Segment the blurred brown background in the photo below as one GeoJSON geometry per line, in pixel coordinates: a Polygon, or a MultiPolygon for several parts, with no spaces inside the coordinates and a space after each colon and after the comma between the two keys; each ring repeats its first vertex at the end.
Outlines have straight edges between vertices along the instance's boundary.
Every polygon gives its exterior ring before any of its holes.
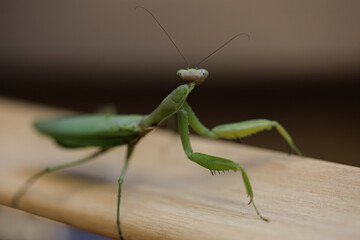
{"type": "MultiPolygon", "coordinates": [[[[175,76],[176,69],[187,67],[166,36],[147,13],[141,9],[134,11],[134,6],[141,5],[151,10],[173,38],[192,66],[237,33],[246,32],[251,35],[251,42],[242,37],[235,40],[200,66],[209,69],[210,78],[194,90],[189,98],[189,102],[203,123],[210,127],[218,124],[256,118],[276,119],[287,128],[306,155],[317,158],[360,166],[359,92],[360,62],[360,1],[281,0],[213,1],[176,1],[66,0],[60,1],[38,0],[26,0],[10,1],[0,0],[0,95],[86,112],[90,112],[107,104],[116,104],[120,113],[150,113],[170,91],[181,83],[175,76]]],[[[287,146],[274,130],[245,139],[243,143],[287,152],[287,146]]]]}

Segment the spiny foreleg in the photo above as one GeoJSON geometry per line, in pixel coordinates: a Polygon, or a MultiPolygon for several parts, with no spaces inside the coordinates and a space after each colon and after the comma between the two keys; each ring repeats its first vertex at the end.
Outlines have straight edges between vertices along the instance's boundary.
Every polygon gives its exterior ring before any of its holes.
{"type": "Polygon", "coordinates": [[[260,214],[254,202],[254,197],[252,188],[248,177],[246,172],[243,167],[239,164],[233,161],[224,158],[218,157],[213,156],[201,153],[193,152],[190,142],[189,133],[189,127],[188,129],[189,124],[187,111],[183,108],[178,111],[178,125],[181,139],[184,151],[189,159],[204,167],[208,169],[213,173],[215,171],[226,171],[230,170],[237,171],[241,171],[242,175],[243,181],[245,185],[247,193],[250,198],[249,204],[252,203],[255,210],[259,217],[267,222],[269,220],[265,218],[260,214]]]}

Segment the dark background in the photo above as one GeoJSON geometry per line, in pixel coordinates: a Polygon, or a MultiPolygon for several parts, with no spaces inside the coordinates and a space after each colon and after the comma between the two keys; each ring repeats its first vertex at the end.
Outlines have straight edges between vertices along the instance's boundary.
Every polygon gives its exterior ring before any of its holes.
{"type": "MultiPolygon", "coordinates": [[[[133,10],[138,4],[147,7],[164,26],[188,59],[191,67],[223,43],[239,32],[250,33],[251,42],[242,37],[235,40],[200,66],[209,70],[210,76],[206,82],[196,88],[189,97],[189,102],[202,122],[209,127],[219,124],[257,118],[275,119],[288,129],[298,146],[308,156],[352,165],[360,166],[359,92],[360,88],[360,1],[352,1],[189,1],[174,2],[162,1],[108,1],[104,0],[54,1],[37,0],[5,1],[0,0],[0,95],[85,112],[92,112],[108,104],[114,104],[120,113],[150,113],[165,96],[181,83],[175,76],[176,69],[187,67],[162,31],[144,10],[133,10]]],[[[288,151],[285,143],[274,130],[243,139],[243,143],[283,151],[288,151]]]]}

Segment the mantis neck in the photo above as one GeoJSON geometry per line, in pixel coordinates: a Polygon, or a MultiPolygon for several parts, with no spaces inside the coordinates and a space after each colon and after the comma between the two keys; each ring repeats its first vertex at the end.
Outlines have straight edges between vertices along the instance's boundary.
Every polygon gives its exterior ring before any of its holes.
{"type": "Polygon", "coordinates": [[[195,87],[195,83],[188,83],[180,86],[173,90],[160,104],[152,113],[146,116],[141,120],[139,124],[140,128],[146,130],[157,126],[161,124],[166,119],[174,114],[181,108],[185,101],[188,95],[193,89],[195,87]]]}

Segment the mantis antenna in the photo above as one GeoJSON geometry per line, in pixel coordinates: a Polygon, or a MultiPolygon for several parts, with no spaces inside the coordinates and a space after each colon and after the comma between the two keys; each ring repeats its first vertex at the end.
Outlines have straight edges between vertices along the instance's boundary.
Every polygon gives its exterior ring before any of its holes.
{"type": "Polygon", "coordinates": [[[250,42],[250,35],[246,33],[240,33],[236,35],[229,40],[219,47],[214,51],[203,59],[196,65],[197,67],[206,60],[221,49],[231,42],[236,38],[240,36],[247,36],[247,37],[250,42]]]}
{"type": "MultiPolygon", "coordinates": [[[[144,7],[140,6],[138,6],[133,9],[135,10],[139,8],[143,9],[144,10],[149,13],[156,22],[167,36],[172,43],[175,47],[187,65],[188,67],[189,65],[187,60],[185,57],[177,46],[174,41],[169,34],[165,29],[160,23],[157,19],[149,10],[144,7]]],[[[231,42],[236,38],[240,36],[247,36],[248,40],[250,40],[250,35],[246,33],[241,33],[237,34],[219,47],[214,51],[207,56],[198,63],[196,68],[214,54],[231,42]]]]}
{"type": "Polygon", "coordinates": [[[152,17],[154,19],[164,32],[175,47],[183,59],[186,63],[187,66],[189,66],[187,59],[185,57],[175,43],[169,34],[156,18],[149,10],[144,7],[140,6],[136,6],[134,10],[138,9],[139,8],[143,9],[144,10],[149,13],[152,17]]]}

